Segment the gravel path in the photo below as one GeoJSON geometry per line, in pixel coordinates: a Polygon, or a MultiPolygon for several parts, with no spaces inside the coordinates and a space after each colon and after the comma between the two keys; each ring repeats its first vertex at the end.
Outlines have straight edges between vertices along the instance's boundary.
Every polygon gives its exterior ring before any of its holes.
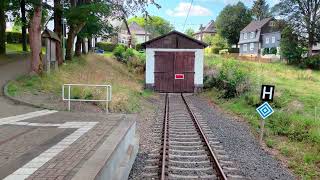
{"type": "Polygon", "coordinates": [[[208,124],[216,138],[221,142],[225,150],[240,171],[241,175],[256,180],[278,179],[285,180],[291,180],[295,178],[289,170],[281,165],[281,163],[274,158],[261,148],[258,142],[250,131],[250,129],[246,123],[237,121],[225,113],[209,104],[207,100],[201,97],[197,96],[188,96],[189,101],[197,108],[199,113],[208,121],[208,124]]]}

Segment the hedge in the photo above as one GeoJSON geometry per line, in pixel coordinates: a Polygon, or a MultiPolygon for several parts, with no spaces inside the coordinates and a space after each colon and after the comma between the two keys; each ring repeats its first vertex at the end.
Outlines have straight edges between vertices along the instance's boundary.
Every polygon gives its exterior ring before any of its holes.
{"type": "Polygon", "coordinates": [[[111,52],[115,49],[116,45],[117,44],[113,44],[108,42],[100,42],[96,43],[96,46],[99,48],[105,50],[103,51],[111,52]]]}
{"type": "MultiPolygon", "coordinates": [[[[22,43],[22,33],[18,32],[6,32],[6,42],[9,43],[22,43]]],[[[29,34],[27,34],[27,41],[29,41],[29,34]]]]}

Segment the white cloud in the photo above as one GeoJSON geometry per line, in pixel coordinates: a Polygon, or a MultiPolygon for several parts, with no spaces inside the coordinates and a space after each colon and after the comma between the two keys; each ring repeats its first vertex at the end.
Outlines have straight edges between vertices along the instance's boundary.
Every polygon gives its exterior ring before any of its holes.
{"type": "MultiPolygon", "coordinates": [[[[178,4],[178,6],[173,9],[168,9],[165,13],[171,16],[181,16],[179,17],[187,16],[188,11],[190,7],[191,3],[182,2],[178,4]]],[[[206,8],[199,5],[192,5],[191,9],[190,10],[189,16],[208,16],[212,15],[212,12],[206,8]]]]}
{"type": "MultiPolygon", "coordinates": [[[[239,2],[239,1],[243,2],[246,6],[251,6],[253,4],[253,0],[198,0],[199,2],[210,3],[222,3],[226,5],[229,4],[235,4],[239,2]]],[[[280,2],[280,0],[267,0],[267,2],[269,5],[271,7],[280,2]]]]}

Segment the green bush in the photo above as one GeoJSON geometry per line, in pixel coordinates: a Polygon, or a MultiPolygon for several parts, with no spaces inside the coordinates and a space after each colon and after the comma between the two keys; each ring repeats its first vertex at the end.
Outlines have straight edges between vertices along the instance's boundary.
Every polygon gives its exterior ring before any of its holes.
{"type": "Polygon", "coordinates": [[[264,48],[263,51],[263,53],[261,54],[265,55],[269,54],[269,48],[264,48]]]}
{"type": "MultiPolygon", "coordinates": [[[[22,43],[22,33],[18,32],[6,32],[6,42],[9,43],[22,43]]],[[[29,35],[27,33],[27,40],[29,39],[29,35]]]]}
{"type": "Polygon", "coordinates": [[[239,53],[239,48],[229,48],[228,51],[230,53],[239,53]]]}
{"type": "Polygon", "coordinates": [[[128,62],[132,56],[133,58],[135,54],[134,55],[134,50],[130,48],[127,48],[126,51],[123,52],[123,60],[124,62],[128,62]]]}
{"type": "Polygon", "coordinates": [[[143,49],[142,45],[141,44],[137,44],[135,47],[136,50],[138,51],[142,51],[143,49]]]}
{"type": "Polygon", "coordinates": [[[269,54],[277,54],[277,48],[276,47],[272,47],[271,49],[270,47],[269,54]]]}
{"type": "Polygon", "coordinates": [[[115,49],[116,45],[109,42],[100,42],[96,43],[96,46],[99,48],[105,50],[103,51],[111,52],[115,49]]]}
{"type": "Polygon", "coordinates": [[[118,59],[116,60],[123,61],[124,61],[124,54],[126,50],[125,46],[121,45],[117,45],[113,51],[114,56],[118,59]]]}
{"type": "Polygon", "coordinates": [[[309,68],[317,70],[320,70],[320,55],[315,55],[304,59],[304,61],[303,61],[306,67],[309,68]]]}
{"type": "Polygon", "coordinates": [[[217,75],[213,75],[205,77],[204,82],[204,87],[206,88],[210,88],[215,87],[219,89],[224,91],[224,98],[232,98],[242,94],[245,92],[247,92],[250,88],[249,74],[246,72],[237,67],[237,62],[231,61],[224,61],[219,69],[219,71],[217,75]]]}

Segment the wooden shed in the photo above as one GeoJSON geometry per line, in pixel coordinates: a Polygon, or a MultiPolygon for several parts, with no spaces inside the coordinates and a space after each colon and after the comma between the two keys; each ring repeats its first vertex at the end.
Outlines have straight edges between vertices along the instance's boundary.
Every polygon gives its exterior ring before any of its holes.
{"type": "Polygon", "coordinates": [[[190,37],[178,31],[172,31],[169,33],[164,35],[150,40],[141,45],[146,49],[146,65],[145,82],[146,88],[152,89],[158,92],[171,92],[175,93],[186,92],[196,92],[201,90],[203,86],[203,74],[204,52],[204,48],[208,45],[203,42],[190,37]]]}

